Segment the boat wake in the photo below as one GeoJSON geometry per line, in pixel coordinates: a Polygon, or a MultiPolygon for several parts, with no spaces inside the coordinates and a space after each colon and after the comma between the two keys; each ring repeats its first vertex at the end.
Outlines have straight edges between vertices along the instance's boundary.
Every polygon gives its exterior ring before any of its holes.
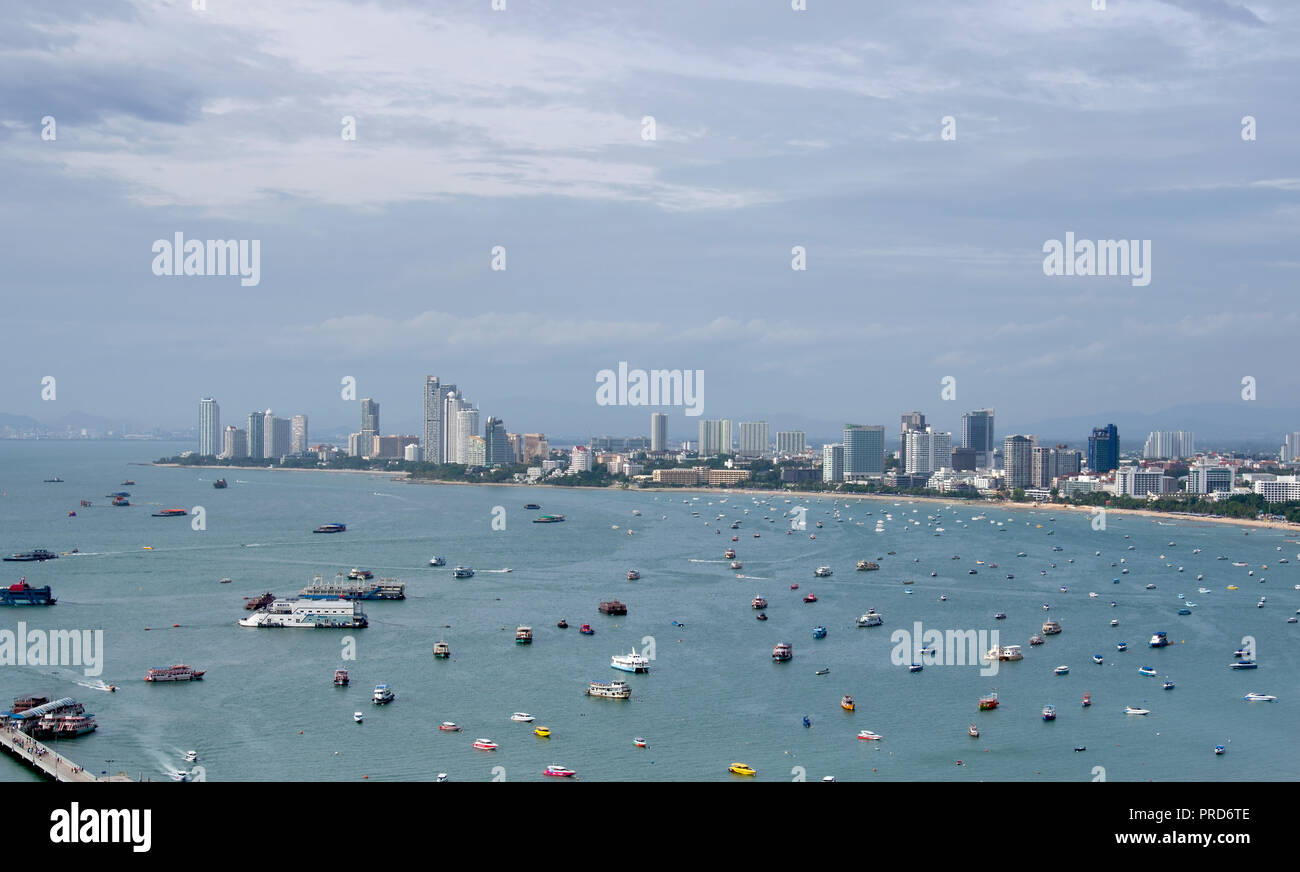
{"type": "Polygon", "coordinates": [[[479,573],[496,574],[510,573],[514,570],[510,568],[505,568],[501,569],[487,569],[475,570],[479,573]]]}
{"type": "Polygon", "coordinates": [[[770,577],[763,577],[738,574],[736,577],[743,580],[770,580],[770,577]]]}
{"type": "Polygon", "coordinates": [[[688,561],[694,563],[705,563],[709,564],[726,563],[730,561],[726,560],[715,560],[695,559],[693,558],[688,561]]]}

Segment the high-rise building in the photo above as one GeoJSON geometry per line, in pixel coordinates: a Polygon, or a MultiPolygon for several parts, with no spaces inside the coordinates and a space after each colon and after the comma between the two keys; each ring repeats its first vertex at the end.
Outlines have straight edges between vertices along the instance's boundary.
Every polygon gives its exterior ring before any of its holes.
{"type": "Polygon", "coordinates": [[[977,467],[979,452],[973,448],[969,448],[964,447],[953,447],[951,454],[951,468],[954,472],[959,471],[975,471],[977,467]]]}
{"type": "Polygon", "coordinates": [[[461,428],[460,413],[474,408],[460,391],[453,391],[444,400],[444,418],[446,429],[446,436],[444,440],[444,457],[446,463],[464,463],[468,437],[478,433],[479,419],[476,412],[472,425],[468,431],[461,428]]]}
{"type": "Polygon", "coordinates": [[[424,416],[423,457],[424,462],[438,464],[449,462],[446,457],[445,449],[449,425],[445,416],[447,399],[456,389],[456,385],[442,385],[438,377],[430,375],[426,377],[424,399],[424,416]]]}
{"type": "Polygon", "coordinates": [[[700,420],[699,425],[699,457],[705,457],[732,453],[732,434],[731,421],[727,419],[718,420],[700,420]]]}
{"type": "Polygon", "coordinates": [[[287,419],[275,417],[271,409],[267,409],[263,414],[262,433],[263,444],[262,457],[268,459],[277,459],[291,453],[292,436],[291,431],[291,422],[287,419]]]}
{"type": "Polygon", "coordinates": [[[261,411],[248,414],[246,435],[247,443],[247,457],[251,459],[262,459],[266,457],[265,450],[264,428],[265,416],[261,411]]]}
{"type": "Polygon", "coordinates": [[[822,482],[841,482],[844,478],[844,446],[840,444],[827,444],[822,447],[822,482]]]}
{"type": "Polygon", "coordinates": [[[783,455],[800,454],[806,450],[806,435],[804,431],[777,431],[776,436],[776,449],[778,454],[783,455]]]}
{"type": "Polygon", "coordinates": [[[466,465],[469,467],[482,467],[487,465],[486,452],[486,441],[483,436],[471,435],[468,439],[465,450],[466,465]]]}
{"type": "Polygon", "coordinates": [[[907,433],[911,430],[922,430],[926,429],[925,414],[915,411],[901,414],[899,470],[907,470],[907,433]]]}
{"type": "Polygon", "coordinates": [[[447,462],[468,464],[468,441],[470,437],[478,434],[480,415],[478,410],[471,407],[459,411],[455,420],[457,454],[447,458],[447,462]]]}
{"type": "Polygon", "coordinates": [[[537,459],[545,460],[549,458],[549,446],[545,435],[540,433],[523,433],[524,439],[524,463],[537,459]]]}
{"type": "Polygon", "coordinates": [[[1032,436],[1013,435],[1005,438],[1003,448],[1005,485],[1007,490],[1032,487],[1033,483],[1032,451],[1035,441],[1032,436]]]}
{"type": "Polygon", "coordinates": [[[248,457],[248,441],[246,432],[230,424],[223,432],[223,440],[221,458],[226,459],[242,459],[248,457]]]}
{"type": "Polygon", "coordinates": [[[758,457],[765,455],[769,452],[768,422],[740,422],[738,426],[739,432],[739,443],[738,454],[743,456],[758,457]]]}
{"type": "Polygon", "coordinates": [[[668,414],[661,412],[654,412],[651,416],[651,441],[650,450],[658,452],[667,451],[667,436],[668,414]]]}
{"type": "Polygon", "coordinates": [[[992,468],[994,460],[994,408],[969,411],[962,415],[962,447],[975,449],[977,453],[976,463],[979,468],[992,468]]]}
{"type": "Polygon", "coordinates": [[[587,447],[578,445],[572,448],[569,472],[586,472],[591,470],[593,461],[592,453],[587,447]]]}
{"type": "Polygon", "coordinates": [[[380,429],[379,409],[380,411],[379,403],[369,398],[364,398],[360,401],[361,405],[361,430],[370,430],[378,433],[380,429]]]}
{"type": "Polygon", "coordinates": [[[1300,459],[1300,432],[1293,432],[1285,435],[1281,453],[1281,461],[1285,463],[1293,463],[1300,459]]]}
{"type": "Polygon", "coordinates": [[[513,462],[513,455],[510,450],[506,430],[502,420],[491,415],[487,420],[485,426],[485,465],[503,465],[513,462]]]}
{"type": "Polygon", "coordinates": [[[1081,454],[1070,449],[1065,445],[1061,444],[1053,447],[1034,446],[1032,450],[1031,463],[1032,468],[1031,477],[1032,487],[1050,487],[1053,480],[1065,476],[1078,475],[1080,471],[1081,454]]]}
{"type": "Polygon", "coordinates": [[[1143,451],[1143,459],[1174,459],[1195,457],[1194,433],[1187,431],[1152,431],[1147,438],[1143,451]]]}
{"type": "Polygon", "coordinates": [[[309,445],[308,428],[308,417],[304,415],[294,415],[291,420],[291,441],[290,452],[295,455],[307,453],[309,445]]]}
{"type": "Polygon", "coordinates": [[[215,399],[209,397],[201,399],[200,408],[199,439],[199,455],[204,456],[215,456],[222,450],[219,406],[215,399]]]}
{"type": "Polygon", "coordinates": [[[1172,491],[1173,479],[1164,475],[1164,470],[1159,468],[1145,469],[1133,464],[1126,464],[1115,468],[1115,491],[1117,495],[1143,498],[1150,494],[1163,494],[1172,491]]]}
{"type": "Polygon", "coordinates": [[[1104,428],[1094,428],[1089,438],[1088,449],[1088,464],[1090,471],[1094,474],[1103,474],[1117,468],[1119,464],[1120,449],[1117,427],[1113,424],[1109,424],[1104,428]]]}
{"type": "Polygon", "coordinates": [[[949,465],[951,461],[951,433],[934,431],[932,427],[927,426],[922,429],[905,427],[903,434],[903,453],[899,456],[907,458],[903,470],[906,474],[931,474],[949,465]]]}
{"type": "Polygon", "coordinates": [[[1234,485],[1235,471],[1232,466],[1202,463],[1192,465],[1188,470],[1187,492],[1205,494],[1218,491],[1231,491],[1234,485]]]}
{"type": "Polygon", "coordinates": [[[507,433],[507,438],[513,463],[518,464],[523,462],[523,438],[522,434],[514,433],[507,433]]]}
{"type": "Polygon", "coordinates": [[[843,452],[844,480],[850,481],[884,473],[884,425],[856,425],[848,424],[844,430],[843,452]]]}

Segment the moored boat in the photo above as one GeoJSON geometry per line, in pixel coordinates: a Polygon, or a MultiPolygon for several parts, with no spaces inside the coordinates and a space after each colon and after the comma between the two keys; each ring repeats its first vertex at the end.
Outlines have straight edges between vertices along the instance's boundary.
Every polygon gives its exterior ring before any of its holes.
{"type": "Polygon", "coordinates": [[[1045,705],[1042,711],[1042,719],[1045,721],[1054,721],[1056,718],[1056,711],[1054,706],[1050,705],[1045,705]]]}
{"type": "Polygon", "coordinates": [[[841,708],[847,711],[855,711],[855,701],[853,696],[847,694],[842,697],[841,704],[841,708]]]}
{"type": "Polygon", "coordinates": [[[167,667],[160,667],[150,668],[143,680],[150,682],[188,681],[201,679],[205,674],[205,670],[196,670],[184,663],[167,667]]]}
{"type": "Polygon", "coordinates": [[[395,695],[389,684],[381,684],[376,686],[372,696],[372,702],[375,704],[389,704],[395,699],[395,695]]]}
{"type": "Polygon", "coordinates": [[[857,737],[859,740],[876,741],[883,739],[883,736],[875,733],[869,730],[863,730],[858,733],[857,737]]]}
{"type": "Polygon", "coordinates": [[[650,669],[650,662],[648,658],[639,653],[633,648],[629,654],[617,654],[612,656],[611,663],[612,668],[631,673],[648,673],[650,669]]]}
{"type": "Polygon", "coordinates": [[[586,693],[590,696],[619,699],[629,699],[631,695],[631,687],[624,682],[615,680],[610,682],[598,681],[590,681],[586,693]]]}
{"type": "Polygon", "coordinates": [[[533,640],[532,629],[528,626],[521,625],[517,627],[515,640],[517,644],[531,644],[533,640]]]}
{"type": "Polygon", "coordinates": [[[434,644],[433,653],[433,657],[440,659],[449,659],[451,655],[451,651],[448,643],[444,640],[440,640],[434,644]]]}
{"type": "Polygon", "coordinates": [[[992,710],[998,708],[999,702],[996,692],[993,692],[985,696],[980,697],[978,701],[978,708],[981,710],[992,710]]]}
{"type": "Polygon", "coordinates": [[[772,660],[779,662],[784,662],[792,659],[792,647],[791,643],[781,642],[775,645],[772,650],[772,660]]]}
{"type": "Polygon", "coordinates": [[[343,668],[334,670],[333,681],[334,686],[349,686],[350,680],[348,670],[343,668]]]}

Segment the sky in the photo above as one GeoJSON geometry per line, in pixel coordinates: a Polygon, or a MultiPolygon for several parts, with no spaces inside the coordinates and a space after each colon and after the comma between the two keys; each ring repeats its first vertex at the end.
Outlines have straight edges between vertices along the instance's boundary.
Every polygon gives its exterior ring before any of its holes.
{"type": "MultiPolygon", "coordinates": [[[[597,404],[597,372],[618,367],[703,371],[703,418],[767,419],[773,431],[848,421],[897,427],[899,413],[918,408],[950,430],[968,408],[997,407],[999,428],[1108,410],[1148,413],[1192,403],[1240,403],[1243,377],[1255,378],[1258,404],[1282,409],[1300,406],[1300,370],[1296,366],[1300,125],[1294,111],[1300,52],[1300,5],[1288,0],[1107,0],[1044,0],[873,2],[654,2],[399,2],[182,0],[34,3],[0,0],[0,283],[5,343],[0,411],[51,421],[72,410],[172,427],[196,426],[200,397],[217,397],[225,425],[261,409],[310,416],[314,427],[359,426],[359,404],[342,399],[341,380],[380,402],[383,431],[419,433],[424,375],[436,374],[514,432],[647,434],[650,407],[597,404]],[[154,275],[154,242],[183,238],[259,241],[260,282],[245,287],[237,276],[154,275]],[[1045,242],[1081,238],[1149,241],[1151,277],[1045,275],[1045,242]],[[44,377],[56,378],[56,399],[41,399],[44,377]],[[791,269],[796,245],[805,251],[805,269],[791,269]]],[[[671,435],[693,438],[698,419],[669,407],[671,435]]]]}

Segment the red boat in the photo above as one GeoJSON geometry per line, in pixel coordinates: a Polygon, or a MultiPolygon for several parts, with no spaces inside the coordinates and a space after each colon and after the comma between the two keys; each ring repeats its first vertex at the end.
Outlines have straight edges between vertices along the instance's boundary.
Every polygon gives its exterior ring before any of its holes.
{"type": "Polygon", "coordinates": [[[790,585],[790,589],[793,590],[797,590],[799,589],[799,585],[798,583],[794,583],[790,585]]]}
{"type": "Polygon", "coordinates": [[[803,599],[803,603],[812,603],[817,601],[816,595],[812,593],[808,593],[803,599]]]}
{"type": "Polygon", "coordinates": [[[571,777],[577,774],[575,771],[562,766],[551,765],[546,768],[544,774],[548,776],[559,777],[571,777]]]}
{"type": "Polygon", "coordinates": [[[589,624],[582,624],[580,628],[580,633],[586,635],[593,635],[594,631],[589,624]]]}

